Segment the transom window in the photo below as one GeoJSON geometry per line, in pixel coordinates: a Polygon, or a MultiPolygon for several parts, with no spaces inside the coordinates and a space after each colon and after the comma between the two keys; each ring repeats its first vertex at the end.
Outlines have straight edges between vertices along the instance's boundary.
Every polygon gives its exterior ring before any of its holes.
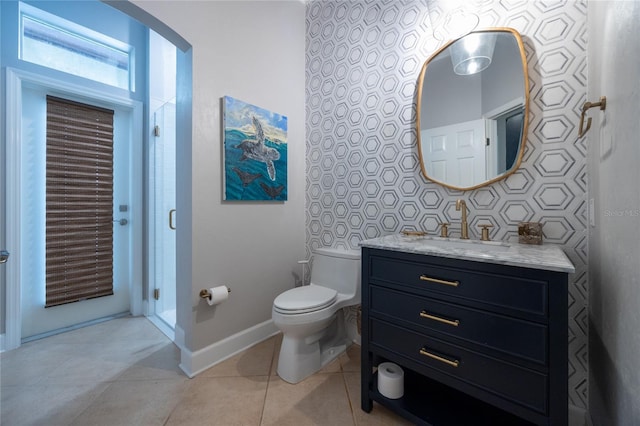
{"type": "Polygon", "coordinates": [[[134,61],[134,48],[124,43],[21,2],[20,7],[20,40],[19,59],[127,90],[135,91],[133,67],[134,61]]]}

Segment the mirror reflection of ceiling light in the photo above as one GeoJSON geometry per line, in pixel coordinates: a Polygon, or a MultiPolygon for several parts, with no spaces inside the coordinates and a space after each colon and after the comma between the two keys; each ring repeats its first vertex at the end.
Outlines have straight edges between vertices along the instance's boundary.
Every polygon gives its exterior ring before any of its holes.
{"type": "Polygon", "coordinates": [[[455,74],[460,75],[470,75],[478,73],[489,67],[491,63],[496,42],[496,33],[477,32],[477,33],[468,34],[452,44],[449,48],[452,63],[455,74]]]}

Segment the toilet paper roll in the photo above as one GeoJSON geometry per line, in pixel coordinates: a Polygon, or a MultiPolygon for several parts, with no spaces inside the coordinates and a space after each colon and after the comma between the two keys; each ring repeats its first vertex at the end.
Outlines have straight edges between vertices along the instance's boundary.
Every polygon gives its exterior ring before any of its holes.
{"type": "Polygon", "coordinates": [[[229,296],[229,289],[224,285],[222,286],[218,286],[209,288],[210,297],[206,299],[208,304],[210,306],[216,305],[223,302],[227,300],[229,296]]]}
{"type": "Polygon", "coordinates": [[[401,367],[394,363],[388,362],[379,364],[378,369],[378,392],[389,399],[397,399],[402,397],[404,393],[404,373],[401,367]]]}

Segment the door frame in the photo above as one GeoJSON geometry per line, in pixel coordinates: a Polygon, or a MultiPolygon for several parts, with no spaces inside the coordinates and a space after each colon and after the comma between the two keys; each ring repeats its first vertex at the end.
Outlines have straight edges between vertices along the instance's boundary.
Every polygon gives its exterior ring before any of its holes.
{"type": "Polygon", "coordinates": [[[487,120],[487,135],[491,140],[491,142],[487,148],[487,175],[496,174],[498,171],[499,156],[498,135],[498,128],[496,120],[501,116],[517,109],[521,108],[525,108],[525,97],[518,97],[507,102],[483,114],[483,118],[487,120]]]}
{"type": "Polygon", "coordinates": [[[131,242],[131,252],[130,308],[132,315],[141,315],[143,298],[143,189],[143,103],[123,97],[45,76],[13,68],[6,68],[6,127],[5,140],[6,155],[5,159],[6,181],[5,203],[6,209],[6,244],[12,255],[12,261],[6,263],[6,294],[5,307],[6,317],[4,346],[1,350],[11,350],[20,346],[22,320],[20,290],[21,280],[19,268],[20,258],[20,193],[14,188],[19,188],[21,172],[20,168],[22,115],[22,88],[25,83],[39,85],[87,99],[96,100],[113,104],[130,111],[132,115],[132,135],[141,143],[132,143],[130,155],[130,174],[131,178],[130,199],[140,201],[136,206],[130,206],[131,242]]]}

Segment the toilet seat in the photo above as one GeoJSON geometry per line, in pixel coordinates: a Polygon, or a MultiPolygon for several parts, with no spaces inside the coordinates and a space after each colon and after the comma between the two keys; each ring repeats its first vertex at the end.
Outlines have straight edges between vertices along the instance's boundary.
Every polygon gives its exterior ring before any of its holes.
{"type": "Polygon", "coordinates": [[[276,297],[273,307],[276,312],[290,315],[307,313],[317,311],[325,308],[334,303],[337,297],[337,290],[311,284],[313,285],[304,286],[288,290],[276,297]]]}

